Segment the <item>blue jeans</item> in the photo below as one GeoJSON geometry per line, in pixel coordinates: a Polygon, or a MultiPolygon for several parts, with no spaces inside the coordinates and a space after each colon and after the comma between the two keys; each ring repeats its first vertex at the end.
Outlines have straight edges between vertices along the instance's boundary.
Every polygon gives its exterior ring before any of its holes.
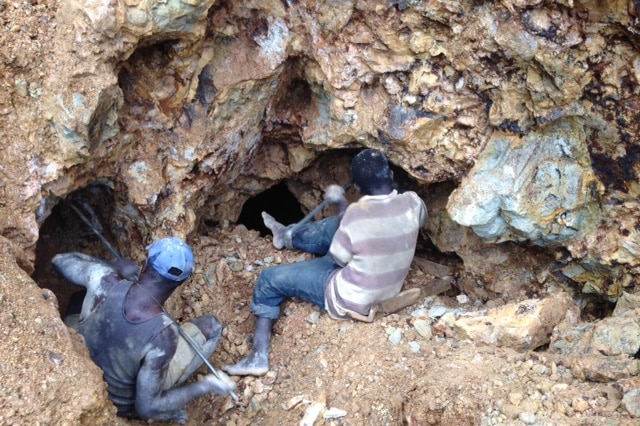
{"type": "Polygon", "coordinates": [[[292,241],[294,248],[321,255],[317,258],[285,265],[280,265],[267,268],[261,273],[255,285],[251,307],[251,311],[254,315],[277,320],[280,314],[280,304],[288,298],[297,297],[314,304],[322,309],[325,309],[324,296],[325,287],[331,273],[340,267],[328,252],[332,239],[338,227],[341,218],[334,216],[315,222],[310,222],[302,225],[293,232],[292,241]]]}
{"type": "Polygon", "coordinates": [[[328,253],[333,237],[339,226],[340,220],[340,216],[332,216],[318,221],[308,222],[297,227],[292,235],[292,244],[294,248],[310,253],[318,255],[324,255],[328,253]]]}

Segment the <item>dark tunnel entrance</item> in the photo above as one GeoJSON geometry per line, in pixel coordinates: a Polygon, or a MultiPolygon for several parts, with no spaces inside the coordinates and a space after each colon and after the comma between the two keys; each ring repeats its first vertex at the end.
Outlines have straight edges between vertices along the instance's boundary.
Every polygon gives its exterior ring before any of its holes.
{"type": "MultiPolygon", "coordinates": [[[[281,223],[286,225],[298,222],[306,215],[297,197],[288,189],[290,185],[300,185],[308,188],[314,186],[319,189],[320,181],[303,175],[308,172],[311,176],[328,175],[333,177],[333,183],[343,182],[349,174],[349,163],[360,149],[342,149],[337,151],[329,151],[320,155],[312,164],[295,179],[285,180],[250,198],[244,203],[236,223],[244,226],[248,229],[259,231],[262,237],[270,235],[270,231],[264,226],[261,212],[266,211],[281,223]],[[329,169],[340,169],[340,172],[327,173],[329,169]]],[[[396,188],[399,192],[414,191],[424,200],[428,207],[434,203],[433,196],[444,197],[455,188],[455,184],[451,182],[444,184],[434,185],[430,188],[419,183],[402,168],[391,163],[396,188]]],[[[455,270],[462,268],[462,260],[454,253],[441,253],[429,237],[425,229],[419,234],[416,250],[417,256],[448,265],[455,270]]],[[[361,196],[352,186],[348,191],[348,198],[353,202],[361,196]]]]}
{"type": "Polygon", "coordinates": [[[63,318],[73,294],[83,289],[68,282],[54,270],[51,261],[56,254],[70,252],[80,252],[107,260],[114,260],[114,256],[96,234],[80,217],[73,206],[111,243],[115,242],[114,234],[108,225],[114,209],[113,192],[109,186],[95,184],[71,193],[65,199],[60,199],[40,228],[40,234],[36,247],[36,256],[34,272],[31,278],[42,288],[49,288],[56,296],[58,301],[60,313],[63,318]]]}
{"type": "Polygon", "coordinates": [[[264,225],[261,215],[262,211],[266,211],[277,220],[285,225],[298,222],[304,217],[300,204],[287,187],[284,181],[247,200],[244,204],[239,217],[237,223],[245,226],[250,229],[259,231],[262,237],[271,233],[264,225]]]}

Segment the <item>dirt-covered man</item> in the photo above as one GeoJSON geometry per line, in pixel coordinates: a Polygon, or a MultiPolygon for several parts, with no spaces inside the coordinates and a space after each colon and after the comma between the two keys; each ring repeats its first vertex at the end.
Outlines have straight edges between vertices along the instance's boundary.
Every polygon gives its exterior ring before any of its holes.
{"type": "MultiPolygon", "coordinates": [[[[204,363],[177,330],[173,320],[164,313],[162,305],[169,297],[190,275],[194,264],[194,258],[191,248],[179,238],[172,237],[159,240],[147,247],[147,259],[138,279],[131,277],[137,275],[138,266],[132,261],[126,259],[113,263],[80,253],[57,254],[53,260],[54,269],[72,283],[87,288],[77,325],[78,332],[83,335],[93,361],[103,370],[110,399],[118,409],[118,415],[124,417],[183,422],[188,420],[184,405],[211,391],[222,395],[234,390],[236,384],[223,374],[219,378],[209,373],[203,380],[187,384],[183,383],[204,363]]],[[[201,353],[208,357],[212,355],[221,337],[223,326],[213,315],[204,315],[184,323],[181,327],[200,347],[201,353]]]]}
{"type": "Polygon", "coordinates": [[[354,156],[351,165],[351,173],[354,186],[363,196],[356,202],[348,206],[341,185],[330,185],[325,192],[325,199],[339,206],[340,214],[315,222],[285,226],[263,212],[264,224],[273,232],[273,243],[276,248],[299,249],[322,256],[310,260],[266,268],[260,275],[254,288],[251,310],[255,317],[253,348],[249,355],[236,364],[223,367],[230,375],[264,375],[269,369],[268,353],[273,324],[280,314],[280,305],[286,298],[297,297],[312,303],[327,311],[332,318],[339,319],[351,318],[372,322],[377,305],[395,299],[396,307],[404,307],[416,301],[419,295],[414,292],[399,295],[414,256],[419,230],[426,222],[428,214],[424,203],[416,193],[409,191],[401,194],[394,189],[393,174],[385,155],[378,150],[366,149],[354,156]]]}

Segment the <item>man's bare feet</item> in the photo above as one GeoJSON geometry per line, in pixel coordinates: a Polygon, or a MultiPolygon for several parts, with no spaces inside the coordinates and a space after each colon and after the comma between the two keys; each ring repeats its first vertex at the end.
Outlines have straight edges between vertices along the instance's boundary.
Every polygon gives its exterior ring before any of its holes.
{"type": "Polygon", "coordinates": [[[246,358],[235,364],[224,366],[222,369],[232,376],[245,376],[249,375],[254,376],[261,376],[265,374],[269,371],[268,355],[265,353],[261,353],[252,351],[246,358]]]}
{"type": "Polygon", "coordinates": [[[291,237],[287,233],[288,227],[276,221],[274,217],[263,211],[262,216],[264,224],[267,228],[271,230],[273,238],[272,237],[272,242],[275,248],[279,250],[285,248],[291,248],[291,237]]]}

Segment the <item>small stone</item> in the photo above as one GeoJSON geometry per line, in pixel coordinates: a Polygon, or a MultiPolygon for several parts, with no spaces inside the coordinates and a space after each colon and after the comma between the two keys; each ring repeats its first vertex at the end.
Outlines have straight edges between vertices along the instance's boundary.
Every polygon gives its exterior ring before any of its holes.
{"type": "Polygon", "coordinates": [[[347,415],[347,411],[335,407],[331,407],[323,413],[323,418],[328,419],[335,419],[339,418],[344,417],[347,415]]]}
{"type": "Polygon", "coordinates": [[[311,324],[317,324],[320,316],[320,312],[316,311],[307,316],[306,321],[311,324]]]}
{"type": "Polygon", "coordinates": [[[428,340],[432,338],[433,332],[431,326],[429,322],[423,319],[419,319],[415,321],[414,320],[413,325],[414,327],[420,336],[421,336],[428,340]]]}
{"type": "Polygon", "coordinates": [[[234,272],[239,272],[243,270],[244,266],[242,261],[236,261],[229,263],[229,268],[234,272]]]}
{"type": "Polygon", "coordinates": [[[580,397],[574,397],[571,402],[571,405],[575,412],[582,413],[589,409],[589,405],[587,401],[580,397]]]}
{"type": "Polygon", "coordinates": [[[537,420],[536,416],[532,413],[528,412],[523,412],[518,415],[518,419],[524,423],[529,425],[534,424],[538,421],[537,420]]]}
{"type": "Polygon", "coordinates": [[[421,308],[412,312],[411,315],[412,318],[417,317],[425,317],[429,314],[423,309],[421,308]]]}
{"type": "Polygon", "coordinates": [[[542,375],[546,374],[547,370],[547,366],[541,364],[537,364],[533,366],[532,371],[537,374],[542,375]]]}
{"type": "Polygon", "coordinates": [[[568,389],[568,384],[564,383],[558,383],[554,385],[553,384],[552,390],[555,392],[560,392],[564,391],[568,389]]]}
{"type": "Polygon", "coordinates": [[[132,8],[127,11],[127,19],[133,26],[142,27],[148,22],[148,16],[146,12],[142,10],[136,8],[132,8]]]}
{"type": "Polygon", "coordinates": [[[16,92],[21,96],[26,97],[28,94],[28,83],[25,81],[21,80],[17,80],[15,83],[16,92]]]}
{"type": "Polygon", "coordinates": [[[447,308],[443,306],[433,306],[433,307],[429,309],[428,314],[430,317],[436,319],[441,317],[447,312],[447,308]]]}
{"type": "Polygon", "coordinates": [[[622,399],[622,406],[634,417],[640,417],[640,388],[627,392],[622,399]]]}
{"type": "Polygon", "coordinates": [[[516,419],[520,411],[517,406],[514,405],[509,403],[504,403],[500,408],[500,410],[505,417],[510,420],[516,419]]]}
{"type": "Polygon", "coordinates": [[[389,336],[389,340],[392,344],[397,345],[401,342],[402,338],[402,331],[399,329],[395,329],[389,336]]]}
{"type": "Polygon", "coordinates": [[[518,406],[522,401],[523,397],[522,393],[510,393],[508,396],[510,403],[516,406],[518,406]]]}

